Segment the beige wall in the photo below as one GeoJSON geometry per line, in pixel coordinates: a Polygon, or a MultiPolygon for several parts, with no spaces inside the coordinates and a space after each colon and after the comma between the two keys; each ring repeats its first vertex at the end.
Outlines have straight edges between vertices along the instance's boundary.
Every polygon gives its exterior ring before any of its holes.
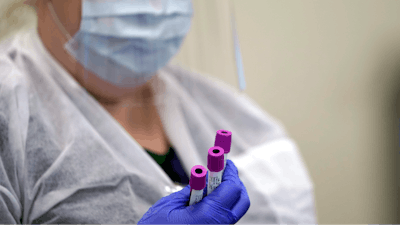
{"type": "MultiPolygon", "coordinates": [[[[281,0],[233,0],[242,51],[247,84],[246,93],[256,100],[265,110],[283,122],[290,134],[297,142],[315,185],[316,203],[319,223],[400,223],[397,219],[398,170],[397,161],[399,159],[398,120],[396,116],[396,103],[400,88],[400,0],[326,0],[322,1],[310,0],[295,1],[281,0]]],[[[177,59],[196,70],[216,76],[236,86],[229,15],[228,0],[195,0],[195,16],[194,25],[177,59]]],[[[4,35],[4,28],[0,25],[0,35],[4,35]]],[[[1,4],[7,4],[11,0],[1,0],[1,4]]],[[[19,19],[33,16],[26,14],[19,19]]],[[[18,15],[25,13],[21,9],[18,15]]]]}

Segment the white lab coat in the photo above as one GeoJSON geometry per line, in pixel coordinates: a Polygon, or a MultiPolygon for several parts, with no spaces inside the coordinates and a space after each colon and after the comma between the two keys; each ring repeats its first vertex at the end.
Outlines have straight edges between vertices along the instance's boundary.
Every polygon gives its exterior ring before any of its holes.
{"type": "MultiPolygon", "coordinates": [[[[162,197],[176,190],[174,184],[163,170],[103,107],[46,51],[35,29],[3,41],[0,46],[0,223],[137,223],[145,212],[162,197]]],[[[169,65],[160,71],[160,76],[168,96],[158,108],[164,129],[187,174],[194,165],[206,166],[207,150],[213,146],[217,129],[226,129],[232,131],[232,147],[229,157],[236,165],[250,198],[251,207],[239,223],[316,223],[313,186],[296,145],[289,137],[281,124],[262,110],[250,99],[223,83],[183,69],[169,65]]]]}

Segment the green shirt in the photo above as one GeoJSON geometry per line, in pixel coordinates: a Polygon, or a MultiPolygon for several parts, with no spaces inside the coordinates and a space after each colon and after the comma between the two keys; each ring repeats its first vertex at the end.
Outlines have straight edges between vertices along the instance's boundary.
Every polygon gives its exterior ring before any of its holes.
{"type": "Polygon", "coordinates": [[[145,149],[150,156],[161,166],[165,161],[166,160],[168,155],[169,155],[171,151],[171,146],[168,151],[165,155],[160,155],[153,153],[146,149],[145,149]]]}
{"type": "Polygon", "coordinates": [[[168,151],[165,155],[159,155],[151,152],[146,149],[145,149],[148,154],[155,160],[166,173],[170,178],[170,179],[176,183],[183,185],[188,185],[189,183],[189,177],[184,170],[179,157],[175,153],[173,147],[170,147],[168,151]]]}

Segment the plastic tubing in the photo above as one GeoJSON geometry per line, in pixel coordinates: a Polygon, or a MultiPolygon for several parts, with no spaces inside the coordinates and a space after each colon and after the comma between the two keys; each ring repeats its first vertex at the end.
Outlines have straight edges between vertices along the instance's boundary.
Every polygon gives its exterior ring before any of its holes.
{"type": "Polygon", "coordinates": [[[210,172],[208,176],[208,178],[207,195],[208,195],[219,186],[222,180],[222,176],[224,165],[224,149],[220,147],[216,146],[209,148],[208,152],[207,167],[210,172]]]}
{"type": "Polygon", "coordinates": [[[204,189],[206,186],[206,176],[207,172],[206,168],[200,165],[197,165],[193,167],[192,166],[190,179],[189,183],[190,187],[190,196],[189,205],[193,205],[202,200],[204,191],[204,189]]]}

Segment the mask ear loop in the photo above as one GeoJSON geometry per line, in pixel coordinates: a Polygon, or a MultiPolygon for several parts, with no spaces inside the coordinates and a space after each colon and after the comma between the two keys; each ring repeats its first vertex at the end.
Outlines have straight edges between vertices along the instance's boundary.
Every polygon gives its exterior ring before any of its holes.
{"type": "Polygon", "coordinates": [[[246,83],[245,79],[241,52],[240,48],[238,35],[237,33],[234,8],[232,1],[228,1],[230,2],[231,16],[231,24],[234,42],[235,57],[237,74],[238,76],[238,80],[239,84],[240,92],[244,91],[246,87],[246,83]]]}
{"type": "MultiPolygon", "coordinates": [[[[54,22],[55,22],[58,27],[65,37],[66,37],[67,41],[66,43],[70,42],[73,39],[69,33],[59,19],[59,18],[56,13],[53,5],[51,1],[48,1],[47,4],[49,10],[54,22]]],[[[64,50],[67,54],[70,59],[71,60],[75,62],[74,67],[74,72],[77,73],[77,66],[79,62],[72,56],[66,48],[66,47],[65,43],[63,47],[64,50]]],[[[88,76],[87,71],[88,70],[84,69],[84,81],[86,80],[88,76]]],[[[85,52],[84,63],[87,64],[88,56],[88,55],[85,50],[85,52]]]]}
{"type": "MultiPolygon", "coordinates": [[[[63,34],[66,38],[67,42],[69,42],[72,38],[68,31],[65,28],[59,19],[54,9],[53,5],[51,1],[49,1],[47,2],[48,10],[49,10],[54,22],[55,22],[58,27],[63,34]]],[[[70,55],[70,54],[65,47],[65,44],[63,47],[64,50],[67,54],[69,58],[75,62],[75,66],[74,71],[76,74],[77,68],[76,63],[78,63],[76,59],[70,55]]]]}
{"type": "Polygon", "coordinates": [[[67,41],[71,40],[72,38],[65,28],[62,24],[55,12],[53,5],[51,1],[48,1],[47,5],[50,12],[54,20],[54,21],[59,28],[60,28],[62,33],[67,37],[67,41]]]}

